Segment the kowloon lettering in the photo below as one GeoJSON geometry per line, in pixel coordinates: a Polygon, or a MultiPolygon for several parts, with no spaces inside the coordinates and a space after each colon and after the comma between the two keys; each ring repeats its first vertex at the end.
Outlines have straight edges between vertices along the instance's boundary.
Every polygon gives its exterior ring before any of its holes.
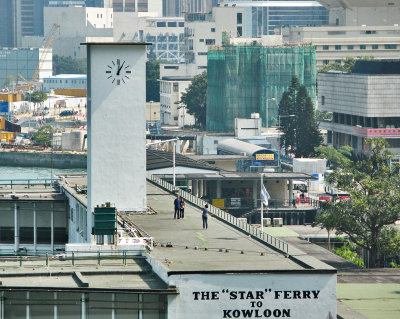
{"type": "Polygon", "coordinates": [[[243,310],[236,309],[234,310],[223,310],[223,318],[289,318],[291,317],[290,313],[290,309],[267,309],[263,310],[257,309],[247,310],[249,309],[243,310]]]}

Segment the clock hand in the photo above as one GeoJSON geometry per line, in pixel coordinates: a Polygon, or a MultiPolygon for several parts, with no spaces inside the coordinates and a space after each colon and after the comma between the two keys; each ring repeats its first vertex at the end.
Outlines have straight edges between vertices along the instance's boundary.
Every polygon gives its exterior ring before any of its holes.
{"type": "Polygon", "coordinates": [[[123,66],[125,62],[125,60],[122,65],[118,68],[117,73],[117,75],[120,75],[120,72],[123,67],[123,66]]]}

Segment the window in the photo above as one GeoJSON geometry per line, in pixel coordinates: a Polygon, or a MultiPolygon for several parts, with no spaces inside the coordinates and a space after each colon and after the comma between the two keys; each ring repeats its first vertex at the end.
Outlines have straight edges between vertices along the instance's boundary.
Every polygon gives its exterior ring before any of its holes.
{"type": "Polygon", "coordinates": [[[104,239],[103,235],[96,235],[96,244],[99,245],[103,245],[104,243],[104,239]]]}
{"type": "Polygon", "coordinates": [[[211,32],[215,32],[215,28],[211,28],[211,32]]]}
{"type": "Polygon", "coordinates": [[[115,239],[114,235],[107,235],[107,240],[108,244],[114,244],[114,237],[115,239]]]}
{"type": "Polygon", "coordinates": [[[178,23],[179,27],[184,27],[184,22],[180,22],[178,23]]]}
{"type": "Polygon", "coordinates": [[[341,60],[340,59],[336,59],[338,60],[335,60],[335,62],[341,64],[341,60]]]}
{"type": "Polygon", "coordinates": [[[353,50],[354,48],[354,46],[352,45],[348,45],[347,48],[349,50],[353,50]]]}
{"type": "Polygon", "coordinates": [[[205,44],[208,45],[215,45],[215,39],[206,39],[205,44]]]}
{"type": "Polygon", "coordinates": [[[238,25],[237,30],[237,36],[240,36],[238,37],[242,36],[242,27],[241,26],[239,27],[238,25]]]}
{"type": "Polygon", "coordinates": [[[199,39],[199,42],[204,42],[204,39],[199,39]]]}
{"type": "Polygon", "coordinates": [[[157,27],[166,27],[166,22],[157,22],[157,27]]]}
{"type": "Polygon", "coordinates": [[[321,96],[321,104],[324,105],[325,105],[325,96],[321,96]]]}
{"type": "Polygon", "coordinates": [[[329,60],[323,60],[323,64],[325,65],[329,64],[329,60]]]}
{"type": "Polygon", "coordinates": [[[335,45],[335,50],[341,50],[341,45],[335,45]]]}
{"type": "Polygon", "coordinates": [[[329,45],[323,45],[323,50],[329,50],[329,45]]]}
{"type": "Polygon", "coordinates": [[[198,52],[198,55],[207,55],[207,52],[198,52]]]}
{"type": "Polygon", "coordinates": [[[360,50],[365,50],[366,49],[366,45],[360,45],[360,50]]]}
{"type": "Polygon", "coordinates": [[[372,49],[376,50],[380,47],[378,45],[372,45],[372,49]]]}
{"type": "Polygon", "coordinates": [[[237,13],[237,24],[242,24],[242,13],[237,13]]]}
{"type": "Polygon", "coordinates": [[[395,44],[385,44],[384,47],[384,49],[397,49],[397,45],[395,44]]]}
{"type": "Polygon", "coordinates": [[[74,216],[74,212],[72,207],[70,210],[70,218],[72,222],[74,219],[73,214],[74,216]]]}
{"type": "Polygon", "coordinates": [[[179,83],[173,83],[173,92],[178,92],[179,85],[177,84],[179,83]]]}
{"type": "Polygon", "coordinates": [[[175,22],[168,22],[168,27],[176,27],[177,25],[177,23],[175,22]]]}

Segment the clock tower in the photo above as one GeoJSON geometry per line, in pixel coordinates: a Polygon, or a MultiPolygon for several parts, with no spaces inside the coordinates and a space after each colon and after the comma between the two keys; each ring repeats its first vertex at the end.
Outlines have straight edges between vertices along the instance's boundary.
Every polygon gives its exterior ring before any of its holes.
{"type": "Polygon", "coordinates": [[[88,213],[92,213],[96,206],[109,202],[120,211],[145,211],[147,206],[146,199],[146,154],[145,145],[146,141],[145,114],[146,79],[145,65],[146,57],[146,43],[124,43],[87,43],[88,75],[88,115],[87,119],[88,135],[88,213]]]}

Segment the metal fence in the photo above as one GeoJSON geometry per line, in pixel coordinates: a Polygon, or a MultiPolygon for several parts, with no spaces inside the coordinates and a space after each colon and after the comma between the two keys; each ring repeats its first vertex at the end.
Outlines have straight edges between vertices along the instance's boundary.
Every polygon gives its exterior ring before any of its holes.
{"type": "Polygon", "coordinates": [[[7,186],[11,188],[12,190],[13,186],[20,185],[26,185],[28,189],[32,186],[35,186],[40,185],[45,187],[58,186],[59,184],[60,179],[49,178],[47,179],[10,179],[0,180],[0,186],[7,186]]]}
{"type": "Polygon", "coordinates": [[[175,187],[171,184],[161,179],[152,174],[150,180],[159,186],[172,193],[178,194],[182,197],[187,201],[200,208],[204,207],[205,203],[209,205],[209,212],[213,215],[217,217],[221,220],[242,230],[264,242],[276,249],[285,253],[288,253],[289,248],[287,243],[277,238],[272,236],[249,224],[214,206],[199,198],[179,188],[175,187]]]}

